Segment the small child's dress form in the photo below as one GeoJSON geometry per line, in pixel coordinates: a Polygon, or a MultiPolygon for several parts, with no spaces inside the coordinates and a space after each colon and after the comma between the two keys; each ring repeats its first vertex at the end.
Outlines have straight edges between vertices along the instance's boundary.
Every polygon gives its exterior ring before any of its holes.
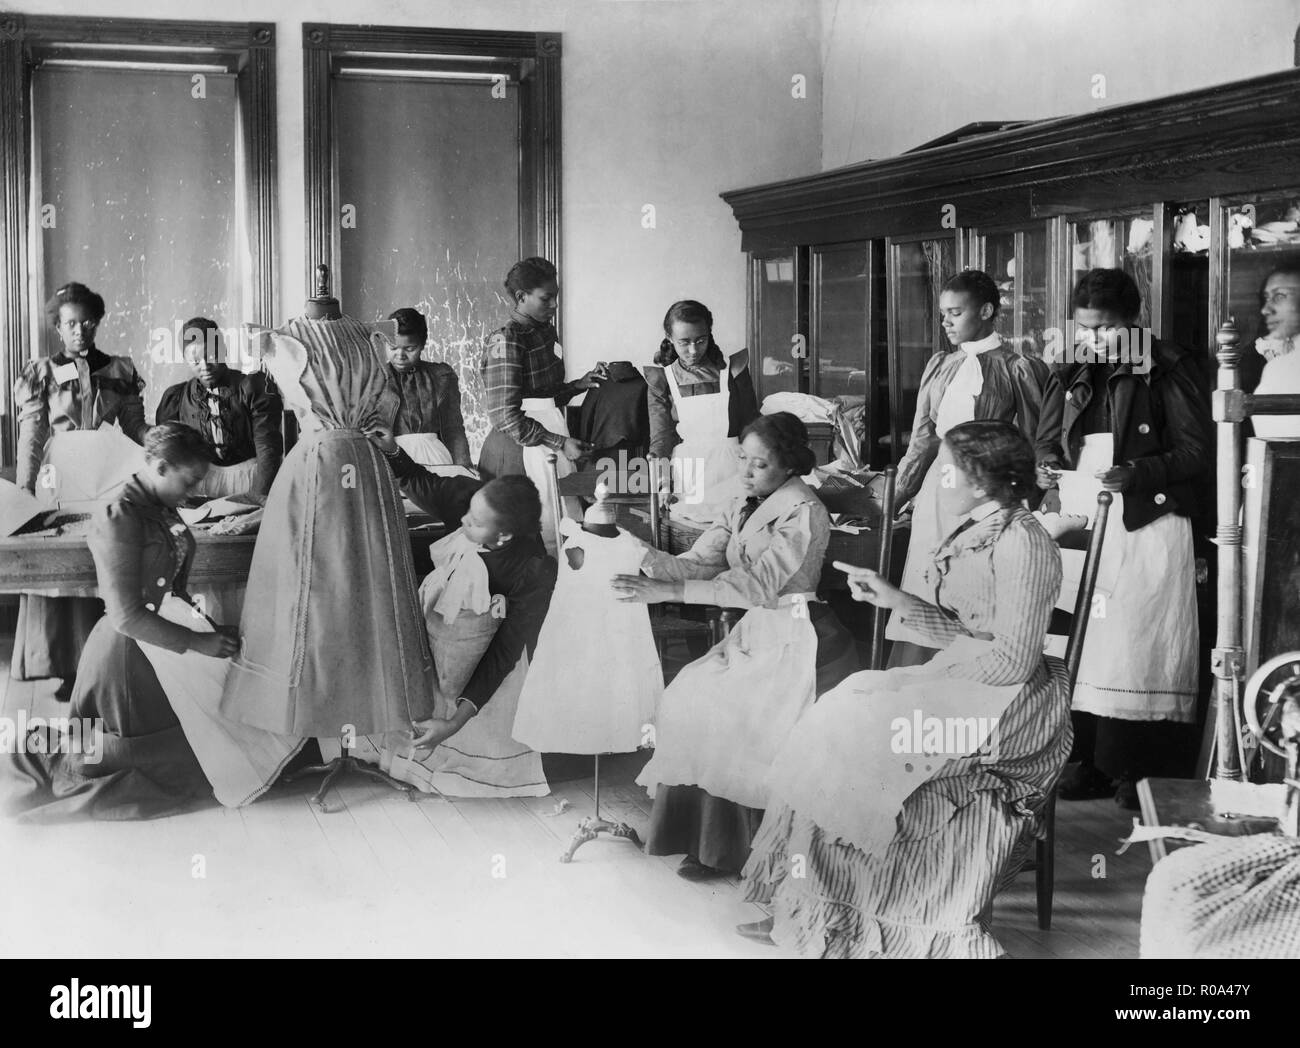
{"type": "Polygon", "coordinates": [[[646,604],[619,602],[610,582],[616,574],[638,574],[645,548],[625,531],[612,539],[586,532],[575,522],[566,518],[560,525],[567,537],[559,562],[558,581],[519,702],[512,737],[537,751],[588,754],[631,752],[648,743],[648,729],[663,691],[662,669],[653,640],[646,604]],[[581,550],[581,567],[574,568],[569,553],[581,550]]]}

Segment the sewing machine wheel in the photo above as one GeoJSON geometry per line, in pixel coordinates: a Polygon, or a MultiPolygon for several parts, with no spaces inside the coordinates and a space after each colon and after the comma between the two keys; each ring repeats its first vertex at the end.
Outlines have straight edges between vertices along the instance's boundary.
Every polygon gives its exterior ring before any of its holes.
{"type": "Polygon", "coordinates": [[[1285,703],[1288,697],[1300,701],[1300,652],[1292,652],[1272,658],[1261,665],[1247,682],[1242,700],[1244,718],[1252,733],[1269,752],[1281,757],[1286,757],[1282,720],[1285,703]]]}

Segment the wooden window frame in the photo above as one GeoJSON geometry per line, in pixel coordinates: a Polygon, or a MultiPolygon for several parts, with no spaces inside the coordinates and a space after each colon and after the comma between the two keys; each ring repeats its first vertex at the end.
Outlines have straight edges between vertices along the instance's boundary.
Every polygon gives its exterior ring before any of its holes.
{"type": "MultiPolygon", "coordinates": [[[[315,23],[303,24],[306,248],[305,273],[324,261],[339,275],[340,206],[335,176],[332,79],[343,62],[387,70],[403,65],[448,68],[488,59],[506,63],[520,70],[519,240],[522,256],[542,255],[561,268],[561,157],[560,34],[315,23]]],[[[334,293],[346,304],[346,289],[334,282],[334,293]]]]}
{"type": "Polygon", "coordinates": [[[31,86],[34,69],[49,58],[189,64],[223,63],[236,74],[244,142],[251,299],[246,308],[253,322],[270,325],[276,312],[276,163],[275,26],[271,23],[40,16],[0,13],[0,176],[4,182],[0,204],[0,239],[4,256],[0,264],[0,381],[0,404],[5,424],[0,427],[0,463],[13,464],[16,447],[17,423],[11,383],[30,352],[31,315],[35,307],[29,289],[35,286],[29,259],[29,212],[31,188],[31,86]]]}

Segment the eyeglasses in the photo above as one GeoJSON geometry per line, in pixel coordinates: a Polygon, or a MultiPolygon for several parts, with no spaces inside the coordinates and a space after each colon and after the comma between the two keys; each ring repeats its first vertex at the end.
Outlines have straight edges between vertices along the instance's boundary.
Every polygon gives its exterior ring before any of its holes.
{"type": "Polygon", "coordinates": [[[97,328],[99,321],[91,319],[78,320],[68,320],[61,322],[59,326],[67,330],[86,329],[92,329],[97,328]]]}
{"type": "Polygon", "coordinates": [[[706,348],[712,340],[708,337],[701,337],[703,338],[672,340],[677,349],[706,348]]]}

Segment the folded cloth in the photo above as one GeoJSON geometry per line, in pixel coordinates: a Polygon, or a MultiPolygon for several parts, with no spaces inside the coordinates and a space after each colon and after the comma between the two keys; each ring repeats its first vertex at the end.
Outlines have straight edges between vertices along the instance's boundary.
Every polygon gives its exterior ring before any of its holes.
{"type": "Polygon", "coordinates": [[[765,397],[760,408],[760,413],[766,415],[782,412],[792,413],[806,423],[835,423],[840,411],[839,405],[833,401],[811,395],[791,392],[778,392],[765,397]]]}
{"type": "Polygon", "coordinates": [[[463,608],[480,615],[489,609],[491,598],[487,567],[478,555],[484,548],[472,542],[461,528],[430,546],[430,554],[435,569],[423,580],[419,591],[426,618],[437,612],[446,623],[452,622],[463,608]]]}

